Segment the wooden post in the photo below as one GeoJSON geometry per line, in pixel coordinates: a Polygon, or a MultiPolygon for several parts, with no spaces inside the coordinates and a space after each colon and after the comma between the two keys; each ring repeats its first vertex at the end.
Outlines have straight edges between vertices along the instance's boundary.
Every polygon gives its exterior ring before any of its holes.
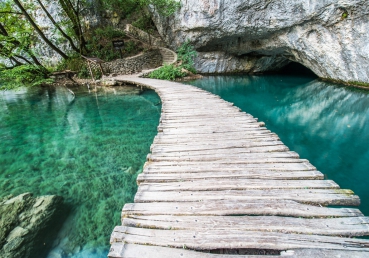
{"type": "Polygon", "coordinates": [[[86,62],[87,61],[91,76],[94,82],[95,82],[94,76],[92,71],[91,64],[92,63],[98,64],[101,72],[102,74],[103,75],[104,75],[103,68],[102,70],[102,65],[100,64],[104,63],[104,61],[98,58],[94,57],[88,57],[81,55],[85,60],[86,58],[86,62]]]}
{"type": "Polygon", "coordinates": [[[90,72],[90,74],[92,78],[93,81],[95,82],[94,76],[91,68],[90,63],[91,62],[87,61],[90,72]]]}
{"type": "Polygon", "coordinates": [[[102,75],[104,75],[104,74],[101,63],[99,63],[100,70],[102,75]]]}

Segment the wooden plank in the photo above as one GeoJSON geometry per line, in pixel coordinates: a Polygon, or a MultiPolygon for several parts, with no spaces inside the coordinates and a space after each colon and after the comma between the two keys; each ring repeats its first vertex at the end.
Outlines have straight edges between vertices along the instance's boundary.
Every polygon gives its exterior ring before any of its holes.
{"type": "Polygon", "coordinates": [[[363,258],[368,257],[368,252],[366,251],[356,251],[340,250],[318,249],[297,249],[295,250],[290,250],[283,252],[281,252],[281,256],[284,257],[292,258],[309,257],[330,258],[342,258],[346,257],[351,258],[363,258]]]}
{"type": "Polygon", "coordinates": [[[178,150],[158,149],[154,149],[151,151],[153,154],[172,153],[190,152],[194,153],[199,152],[223,152],[227,151],[231,153],[258,153],[279,152],[285,152],[290,150],[284,145],[276,145],[274,146],[265,146],[261,147],[245,148],[219,148],[211,149],[204,147],[206,148],[201,149],[201,148],[194,150],[178,150]]]}
{"type": "Polygon", "coordinates": [[[165,98],[163,99],[165,106],[174,108],[177,107],[183,107],[187,109],[193,109],[199,107],[205,108],[209,108],[209,105],[218,105],[222,107],[221,110],[225,108],[233,108],[238,109],[238,107],[233,105],[235,104],[234,103],[228,102],[216,97],[214,98],[210,95],[204,95],[206,96],[202,96],[199,98],[186,98],[182,96],[178,97],[177,99],[174,95],[173,98],[165,98]],[[200,100],[202,99],[203,101],[200,100]]]}
{"type": "MultiPolygon", "coordinates": [[[[298,234],[310,234],[334,236],[363,236],[369,234],[369,217],[326,218],[324,219],[314,219],[283,217],[273,216],[184,216],[162,215],[153,215],[149,216],[131,215],[123,219],[122,225],[130,227],[137,227],[154,229],[173,230],[197,230],[206,231],[210,229],[225,230],[259,231],[268,232],[274,232],[298,234]]],[[[242,234],[248,234],[246,232],[242,234]]]]}
{"type": "MultiPolygon", "coordinates": [[[[141,245],[121,243],[113,243],[108,256],[110,258],[118,258],[122,257],[129,258],[235,258],[235,254],[216,254],[185,249],[183,248],[174,248],[155,246],[141,245]]],[[[345,257],[356,258],[368,258],[368,252],[343,250],[311,249],[301,249],[282,251],[280,255],[263,255],[264,250],[259,250],[261,255],[242,255],[242,253],[247,253],[248,250],[242,249],[235,249],[233,253],[239,253],[236,258],[274,258],[278,257],[293,258],[309,257],[330,258],[341,258],[345,257]]]]}
{"type": "Polygon", "coordinates": [[[262,144],[252,144],[240,146],[227,145],[219,146],[220,147],[206,145],[202,146],[195,146],[191,147],[191,146],[179,148],[170,148],[158,147],[152,146],[151,151],[153,154],[157,153],[170,152],[174,152],[201,151],[205,151],[210,150],[208,151],[221,150],[243,149],[245,149],[245,151],[254,152],[272,152],[283,151],[281,152],[289,151],[288,147],[282,144],[277,144],[273,145],[269,142],[264,145],[262,144]]]}
{"type": "Polygon", "coordinates": [[[197,172],[215,172],[219,171],[222,172],[226,171],[228,172],[232,171],[257,170],[282,171],[300,171],[317,170],[309,163],[268,163],[264,164],[260,163],[250,164],[221,164],[223,163],[215,164],[202,164],[202,162],[192,164],[172,166],[160,166],[159,162],[146,162],[143,172],[145,173],[149,173],[153,172],[158,173],[174,173],[197,172]]]}
{"type": "MultiPolygon", "coordinates": [[[[236,116],[245,118],[244,113],[242,112],[237,112],[237,113],[233,110],[212,111],[206,110],[189,110],[183,109],[185,110],[171,111],[162,110],[163,118],[162,116],[162,121],[167,119],[171,119],[175,118],[176,119],[180,117],[183,119],[183,118],[192,117],[200,118],[201,117],[208,118],[212,118],[211,117],[215,119],[218,118],[217,121],[221,122],[222,117],[228,117],[233,116],[237,118],[238,117],[236,116]]],[[[244,123],[240,123],[241,126],[244,123]]],[[[249,118],[251,119],[251,115],[249,118]]]]}
{"type": "Polygon", "coordinates": [[[169,130],[173,132],[174,131],[207,131],[211,132],[214,130],[220,130],[232,132],[233,131],[242,131],[247,130],[251,131],[259,128],[265,126],[264,122],[259,122],[257,123],[241,124],[237,125],[239,126],[230,124],[226,125],[216,124],[218,125],[197,125],[189,126],[175,126],[158,125],[158,131],[161,132],[169,130]]]}
{"type": "Polygon", "coordinates": [[[211,250],[223,248],[226,249],[237,249],[241,248],[262,249],[283,250],[304,248],[305,249],[326,249],[341,250],[364,251],[369,252],[369,240],[346,238],[328,236],[297,234],[289,234],[270,232],[259,232],[249,231],[245,234],[239,230],[218,230],[210,229],[206,231],[188,230],[166,230],[146,229],[120,226],[115,228],[111,238],[111,243],[118,242],[122,242],[136,244],[146,244],[160,246],[167,246],[180,248],[184,247],[195,250],[211,250]]]}
{"type": "Polygon", "coordinates": [[[158,125],[164,129],[165,128],[175,128],[179,129],[184,128],[190,128],[194,126],[199,127],[237,127],[241,128],[254,127],[259,127],[261,123],[254,120],[236,121],[227,120],[223,121],[217,121],[215,120],[211,122],[202,121],[200,122],[179,122],[175,121],[165,122],[167,120],[164,120],[158,125]]]}
{"type": "MultiPolygon", "coordinates": [[[[235,165],[236,164],[246,164],[250,163],[255,164],[260,163],[262,162],[258,162],[262,159],[247,157],[243,157],[239,155],[227,156],[219,156],[219,155],[214,157],[212,156],[205,157],[199,156],[189,156],[173,157],[169,157],[153,155],[147,155],[148,161],[149,161],[157,163],[168,162],[176,162],[176,164],[181,165],[180,163],[188,162],[197,163],[207,163],[207,165],[210,161],[215,162],[212,164],[220,164],[218,163],[231,164],[233,160],[235,165]]],[[[286,162],[281,158],[281,162],[275,161],[274,162],[275,163],[292,163],[292,161],[286,162]]],[[[299,159],[297,158],[294,158],[297,162],[294,163],[299,163],[299,159]]],[[[273,163],[269,158],[269,163],[273,163]]]]}
{"type": "MultiPolygon", "coordinates": [[[[151,153],[154,155],[172,157],[185,155],[196,156],[202,156],[221,155],[227,156],[228,155],[242,155],[247,154],[252,155],[250,154],[260,155],[272,153],[278,154],[279,153],[285,153],[290,151],[288,150],[282,151],[267,151],[271,149],[269,148],[255,148],[251,149],[239,148],[235,148],[231,149],[216,149],[189,151],[166,152],[164,153],[157,152],[151,153]]],[[[279,145],[278,150],[280,147],[279,145]]],[[[275,149],[277,148],[272,148],[275,149]]]]}
{"type": "Polygon", "coordinates": [[[188,143],[192,141],[202,140],[211,141],[215,140],[213,141],[226,140],[224,141],[233,140],[252,140],[273,139],[280,140],[280,139],[277,135],[270,133],[272,134],[256,134],[254,135],[250,134],[224,135],[221,137],[215,134],[203,135],[198,136],[194,135],[190,136],[184,136],[180,137],[175,135],[164,135],[160,133],[154,138],[154,142],[184,142],[188,143]]]}
{"type": "Polygon", "coordinates": [[[193,105],[192,107],[188,107],[192,104],[187,102],[185,103],[180,103],[176,105],[169,105],[164,102],[162,106],[162,112],[166,114],[180,114],[184,112],[188,113],[197,114],[205,114],[203,113],[210,114],[218,114],[220,118],[221,117],[223,117],[225,113],[226,114],[235,113],[242,113],[242,111],[237,107],[233,106],[229,106],[225,103],[220,102],[216,104],[214,103],[210,103],[210,102],[204,105],[203,104],[199,105],[193,105]],[[210,110],[208,109],[212,107],[217,108],[217,110],[210,110]]]}
{"type": "Polygon", "coordinates": [[[137,181],[139,184],[143,182],[153,183],[170,182],[179,182],[191,180],[204,179],[215,179],[219,180],[226,179],[260,179],[293,180],[309,180],[324,179],[324,175],[318,171],[299,171],[279,172],[275,171],[255,170],[249,171],[245,170],[243,171],[229,171],[213,172],[215,171],[207,172],[200,172],[178,173],[142,173],[137,177],[137,181]]]}
{"type": "Polygon", "coordinates": [[[182,151],[197,150],[220,148],[244,148],[263,147],[268,146],[285,145],[280,141],[272,141],[258,142],[250,141],[245,143],[241,142],[235,142],[227,143],[229,142],[224,143],[216,144],[218,143],[205,144],[191,143],[185,144],[185,143],[173,145],[173,144],[168,145],[164,144],[153,144],[150,149],[163,149],[178,150],[182,151]]]}
{"type": "MultiPolygon", "coordinates": [[[[252,144],[262,142],[280,142],[279,138],[265,137],[258,137],[260,138],[250,139],[230,139],[226,140],[216,139],[200,139],[196,141],[192,140],[198,145],[204,146],[209,145],[215,145],[220,146],[224,144],[225,143],[228,145],[233,145],[252,144]]],[[[164,146],[169,147],[176,146],[195,145],[190,142],[180,141],[178,141],[170,139],[171,140],[154,140],[153,145],[159,147],[164,146]]]]}
{"type": "Polygon", "coordinates": [[[230,159],[230,162],[225,156],[224,160],[212,161],[213,162],[205,161],[160,161],[149,163],[151,164],[155,164],[156,166],[160,166],[164,167],[169,166],[191,166],[199,164],[203,166],[219,165],[224,164],[228,165],[233,164],[231,165],[246,164],[266,164],[273,163],[271,164],[278,163],[294,163],[298,164],[301,163],[308,164],[307,166],[310,168],[314,167],[309,163],[309,161],[305,159],[287,158],[282,157],[278,158],[270,157],[252,157],[250,154],[248,158],[235,159],[237,158],[230,159]]]}
{"type": "MultiPolygon", "coordinates": [[[[203,122],[209,123],[213,123],[219,121],[216,117],[212,116],[206,117],[198,117],[194,116],[180,117],[181,116],[175,117],[171,117],[167,115],[163,114],[162,115],[160,119],[160,122],[164,124],[175,123],[184,123],[182,124],[189,123],[205,123],[203,122]]],[[[223,122],[228,121],[233,123],[237,122],[236,121],[241,123],[245,122],[252,121],[258,122],[258,118],[255,118],[251,116],[238,115],[236,116],[231,115],[226,117],[222,117],[223,122]]]]}
{"type": "Polygon", "coordinates": [[[148,154],[147,158],[153,158],[153,159],[157,158],[159,159],[166,158],[170,160],[174,160],[174,162],[176,158],[187,158],[201,161],[203,158],[210,159],[234,158],[245,158],[243,159],[252,158],[263,158],[267,157],[274,158],[291,158],[298,159],[299,155],[293,151],[265,152],[252,152],[246,151],[242,149],[233,149],[232,152],[221,150],[197,151],[185,151],[166,153],[162,155],[160,154],[148,154]]]}
{"type": "MultiPolygon", "coordinates": [[[[204,118],[208,119],[212,118],[213,119],[220,119],[220,118],[219,114],[215,113],[199,113],[197,114],[187,113],[184,112],[180,114],[172,113],[162,113],[161,116],[161,120],[169,120],[174,119],[179,120],[177,119],[184,120],[195,118],[198,119],[204,118]]],[[[233,112],[231,113],[223,116],[230,118],[241,118],[246,116],[251,118],[253,116],[249,115],[248,115],[242,112],[236,112],[238,113],[233,112]]]]}
{"type": "MultiPolygon", "coordinates": [[[[161,119],[161,123],[167,124],[176,123],[184,124],[187,123],[207,123],[205,124],[219,122],[219,119],[217,119],[211,116],[207,118],[206,117],[202,118],[197,118],[196,116],[188,117],[179,117],[172,119],[167,116],[164,113],[161,119]]],[[[256,118],[250,115],[247,116],[243,115],[240,116],[237,112],[235,117],[232,117],[233,115],[221,118],[221,122],[227,122],[227,121],[232,123],[239,122],[241,123],[246,122],[244,123],[253,122],[258,122],[258,118],[256,118]]]]}
{"type": "Polygon", "coordinates": [[[154,138],[154,142],[156,142],[161,143],[159,142],[179,143],[183,142],[186,143],[197,142],[197,140],[200,140],[209,142],[213,141],[216,142],[223,141],[223,142],[243,140],[251,141],[274,140],[278,141],[280,138],[272,134],[268,134],[244,135],[233,135],[229,136],[219,137],[216,135],[210,134],[208,135],[203,135],[199,137],[192,137],[188,136],[178,137],[176,136],[172,137],[168,135],[165,137],[156,137],[154,138]]]}
{"type": "MultiPolygon", "coordinates": [[[[110,258],[119,258],[123,257],[128,258],[234,258],[234,255],[228,254],[215,254],[203,252],[199,252],[191,250],[187,250],[183,248],[174,248],[154,246],[142,245],[131,244],[121,243],[113,243],[110,249],[108,256],[110,258]]],[[[256,258],[260,257],[265,258],[274,258],[277,256],[272,256],[246,255],[238,255],[237,258],[256,258]]]]}
{"type": "Polygon", "coordinates": [[[211,127],[187,128],[179,129],[171,128],[159,130],[159,132],[163,132],[165,134],[174,134],[178,135],[185,134],[190,134],[194,133],[197,134],[202,133],[202,134],[206,133],[206,134],[230,132],[244,133],[248,133],[249,131],[254,132],[266,132],[270,133],[270,131],[258,125],[254,125],[256,126],[242,127],[211,127]]]}
{"type": "Polygon", "coordinates": [[[193,201],[216,200],[233,200],[246,201],[258,199],[259,200],[279,200],[283,199],[288,200],[292,200],[304,203],[308,203],[325,205],[358,206],[360,205],[360,199],[351,190],[341,189],[336,189],[332,190],[328,189],[287,189],[289,190],[281,189],[249,190],[237,190],[215,191],[168,191],[164,192],[152,191],[140,191],[139,188],[135,197],[135,202],[184,202],[193,201]]]}
{"type": "Polygon", "coordinates": [[[227,130],[229,131],[220,130],[202,131],[184,132],[180,131],[172,132],[168,130],[164,132],[159,132],[159,134],[171,137],[176,137],[180,138],[185,137],[198,137],[205,136],[203,137],[212,136],[216,136],[223,137],[221,136],[251,135],[259,135],[261,136],[266,135],[271,133],[271,131],[266,129],[264,128],[266,127],[262,127],[258,128],[252,128],[249,130],[243,129],[245,130],[227,130]]]}
{"type": "Polygon", "coordinates": [[[189,121],[188,119],[181,121],[183,120],[161,120],[161,125],[166,126],[174,127],[189,126],[195,126],[199,125],[203,126],[218,125],[232,125],[234,126],[246,124],[245,125],[253,124],[257,124],[259,122],[254,118],[248,118],[244,117],[246,118],[225,118],[220,121],[216,119],[200,119],[197,121],[189,121]]]}
{"type": "Polygon", "coordinates": [[[339,187],[333,180],[278,180],[256,179],[234,179],[225,178],[221,179],[204,179],[190,180],[182,182],[154,183],[142,183],[139,185],[140,191],[205,191],[228,190],[236,190],[259,189],[339,189],[339,187]]]}
{"type": "Polygon", "coordinates": [[[183,139],[181,138],[186,139],[186,138],[191,140],[198,138],[213,138],[215,137],[219,139],[219,138],[226,137],[224,138],[231,137],[235,137],[239,138],[246,137],[250,138],[263,137],[267,137],[272,134],[271,131],[264,128],[261,128],[253,131],[247,130],[245,130],[234,132],[229,131],[225,132],[219,132],[213,131],[209,133],[199,132],[185,134],[181,134],[166,132],[167,133],[162,132],[158,132],[158,136],[168,138],[166,139],[172,138],[183,139]]]}
{"type": "Polygon", "coordinates": [[[282,216],[313,218],[342,217],[348,217],[363,216],[360,210],[351,208],[328,208],[299,203],[295,201],[282,199],[277,202],[274,200],[259,200],[254,200],[241,201],[235,200],[205,200],[201,202],[169,202],[133,203],[125,204],[122,211],[122,218],[132,215],[178,215],[182,216],[185,215],[218,216],[239,215],[282,216]]]}
{"type": "Polygon", "coordinates": [[[187,154],[183,153],[180,155],[170,155],[172,156],[165,155],[161,155],[147,154],[147,160],[160,162],[161,161],[209,161],[218,160],[239,159],[262,158],[282,158],[299,159],[299,155],[294,152],[285,152],[263,153],[247,153],[233,154],[225,153],[219,154],[215,153],[208,155],[206,152],[201,155],[190,155],[191,152],[187,154]]]}

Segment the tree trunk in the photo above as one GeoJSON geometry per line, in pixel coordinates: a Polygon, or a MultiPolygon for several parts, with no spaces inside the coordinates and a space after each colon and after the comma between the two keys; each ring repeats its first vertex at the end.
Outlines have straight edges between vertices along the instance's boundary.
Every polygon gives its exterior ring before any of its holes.
{"type": "Polygon", "coordinates": [[[74,7],[70,0],[59,0],[59,2],[64,11],[72,23],[72,27],[74,32],[76,36],[79,40],[80,48],[80,52],[83,53],[83,49],[87,51],[86,46],[87,43],[83,35],[83,33],[79,17],[79,13],[74,7]]]}
{"type": "Polygon", "coordinates": [[[37,0],[37,1],[43,10],[46,14],[47,16],[53,24],[60,32],[69,42],[73,50],[79,53],[79,50],[75,45],[73,41],[62,29],[57,23],[42,3],[41,0],[37,0]]]}
{"type": "MultiPolygon", "coordinates": [[[[29,60],[22,56],[18,55],[15,55],[13,56],[24,61],[27,63],[32,65],[32,64],[29,60]]],[[[14,59],[16,60],[15,57],[14,59]]]]}
{"type": "Polygon", "coordinates": [[[19,66],[23,64],[17,60],[13,57],[9,57],[9,59],[15,63],[15,66],[19,66]]]}
{"type": "Polygon", "coordinates": [[[26,18],[30,23],[32,26],[44,41],[47,45],[48,45],[61,56],[65,59],[66,59],[70,58],[61,50],[52,43],[45,35],[33,20],[29,14],[27,12],[22,5],[19,0],[13,0],[14,2],[19,8],[26,18]]]}

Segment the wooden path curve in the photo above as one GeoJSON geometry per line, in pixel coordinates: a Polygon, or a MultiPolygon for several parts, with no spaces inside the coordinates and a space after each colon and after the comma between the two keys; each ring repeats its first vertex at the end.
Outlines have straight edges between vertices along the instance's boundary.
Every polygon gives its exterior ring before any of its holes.
{"type": "Polygon", "coordinates": [[[369,257],[369,240],[352,237],[369,235],[369,217],[365,217],[358,209],[344,206],[358,206],[361,200],[350,190],[340,189],[336,183],[330,180],[324,180],[324,175],[306,160],[300,159],[298,154],[290,151],[280,140],[277,135],[265,128],[263,123],[217,96],[192,86],[172,82],[140,78],[129,76],[119,76],[117,80],[154,89],[159,95],[162,101],[162,111],[158,133],[153,143],[142,173],[137,178],[139,186],[134,203],[126,204],[122,212],[122,226],[116,226],[111,236],[111,248],[108,257],[151,258],[164,258],[189,257],[200,258],[261,257],[369,257]]]}

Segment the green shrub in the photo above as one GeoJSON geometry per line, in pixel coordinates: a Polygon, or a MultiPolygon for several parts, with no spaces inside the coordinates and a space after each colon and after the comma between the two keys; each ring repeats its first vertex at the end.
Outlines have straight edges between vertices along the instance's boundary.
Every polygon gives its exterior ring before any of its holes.
{"type": "Polygon", "coordinates": [[[151,32],[151,30],[155,30],[156,29],[155,26],[152,21],[151,17],[147,15],[141,15],[136,21],[132,22],[132,25],[142,30],[147,32],[151,32]]]}
{"type": "Polygon", "coordinates": [[[123,31],[115,29],[113,26],[105,26],[107,27],[100,28],[96,28],[94,31],[94,37],[95,37],[100,40],[103,39],[111,40],[115,38],[120,38],[125,36],[125,34],[123,31]]]}
{"type": "Polygon", "coordinates": [[[58,71],[70,70],[73,71],[79,71],[81,68],[82,67],[86,65],[86,63],[84,59],[82,57],[78,56],[74,56],[68,59],[62,59],[60,63],[56,66],[55,70],[58,71]]]}
{"type": "Polygon", "coordinates": [[[125,33],[119,30],[113,29],[115,28],[111,26],[107,26],[102,28],[96,28],[89,37],[87,47],[90,53],[89,55],[92,56],[97,57],[105,61],[110,61],[115,59],[120,58],[119,52],[113,49],[112,44],[112,40],[125,38],[125,33]]]}
{"type": "Polygon", "coordinates": [[[136,51],[137,47],[136,43],[133,41],[127,41],[125,44],[124,51],[127,53],[134,53],[136,51]]]}
{"type": "Polygon", "coordinates": [[[181,67],[193,73],[196,73],[196,71],[194,67],[194,59],[197,55],[197,53],[192,45],[190,45],[190,41],[186,41],[186,42],[182,44],[180,48],[178,48],[177,53],[178,57],[178,61],[182,62],[181,63],[181,67]]]}
{"type": "Polygon", "coordinates": [[[165,65],[157,70],[156,70],[149,74],[148,78],[149,77],[154,79],[173,80],[187,76],[187,73],[182,71],[184,69],[192,73],[196,73],[194,66],[194,58],[196,57],[197,53],[191,45],[189,41],[186,41],[177,51],[179,65],[175,66],[176,65],[165,65]]]}
{"type": "Polygon", "coordinates": [[[180,8],[181,4],[179,0],[139,0],[142,6],[146,6],[149,5],[153,6],[158,13],[164,16],[168,16],[167,17],[173,14],[180,8]]]}
{"type": "Polygon", "coordinates": [[[156,70],[149,74],[149,77],[153,79],[171,80],[175,80],[177,78],[181,78],[185,76],[187,74],[182,72],[182,68],[180,67],[176,67],[173,65],[164,65],[164,66],[156,70]]]}

